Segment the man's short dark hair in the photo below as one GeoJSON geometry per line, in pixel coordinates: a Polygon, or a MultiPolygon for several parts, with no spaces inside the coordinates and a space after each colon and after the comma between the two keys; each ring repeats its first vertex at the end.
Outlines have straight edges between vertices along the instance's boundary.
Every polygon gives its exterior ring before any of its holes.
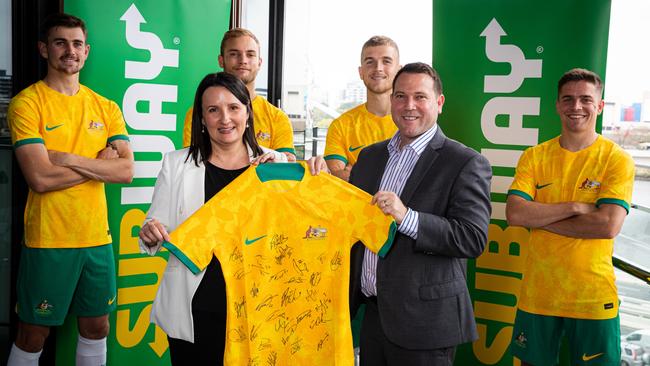
{"type": "Polygon", "coordinates": [[[42,42],[47,43],[50,32],[53,28],[59,27],[72,28],[80,28],[83,32],[84,36],[87,37],[87,31],[85,23],[82,19],[72,15],[64,13],[55,13],[47,16],[41,25],[41,28],[39,36],[39,40],[42,42]]]}
{"type": "Polygon", "coordinates": [[[570,70],[563,74],[558,83],[558,98],[559,98],[562,87],[566,84],[570,82],[585,81],[590,83],[594,85],[600,97],[602,97],[603,85],[601,78],[595,73],[589,70],[581,68],[575,68],[570,70]]]}
{"type": "Polygon", "coordinates": [[[442,86],[442,82],[439,75],[437,71],[429,65],[425,63],[419,62],[405,64],[397,73],[393,81],[393,90],[395,90],[395,86],[397,81],[401,74],[405,73],[414,74],[425,74],[429,76],[433,79],[434,83],[434,91],[437,96],[442,95],[443,90],[442,86]]]}

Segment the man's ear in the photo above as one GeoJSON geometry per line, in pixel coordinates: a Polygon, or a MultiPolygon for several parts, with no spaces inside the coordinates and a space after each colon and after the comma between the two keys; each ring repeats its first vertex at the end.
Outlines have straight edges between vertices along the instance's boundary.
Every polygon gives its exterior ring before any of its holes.
{"type": "Polygon", "coordinates": [[[37,46],[40,56],[47,60],[48,58],[47,45],[45,42],[39,41],[38,40],[37,46]]]}

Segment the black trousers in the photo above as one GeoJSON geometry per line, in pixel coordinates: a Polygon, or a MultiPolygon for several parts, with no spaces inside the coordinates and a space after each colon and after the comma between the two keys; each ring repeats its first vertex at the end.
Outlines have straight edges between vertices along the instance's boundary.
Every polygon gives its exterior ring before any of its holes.
{"type": "Polygon", "coordinates": [[[366,301],[366,310],[361,329],[360,338],[360,362],[361,366],[402,366],[406,365],[413,366],[452,366],[455,354],[455,347],[429,350],[411,350],[403,348],[393,343],[387,339],[381,326],[379,316],[376,298],[371,298],[366,301]]]}
{"type": "Polygon", "coordinates": [[[168,337],[171,365],[175,366],[186,365],[223,365],[223,360],[225,345],[225,323],[219,324],[223,318],[222,314],[193,310],[194,324],[194,343],[179,339],[168,337]]]}

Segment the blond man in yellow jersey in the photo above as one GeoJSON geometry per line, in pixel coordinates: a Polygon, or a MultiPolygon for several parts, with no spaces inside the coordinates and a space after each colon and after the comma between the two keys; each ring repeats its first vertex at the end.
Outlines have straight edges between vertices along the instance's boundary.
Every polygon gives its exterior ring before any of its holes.
{"type": "Polygon", "coordinates": [[[391,39],[384,36],[374,36],[364,43],[361,53],[361,64],[358,69],[360,77],[367,89],[367,102],[348,111],[332,122],[327,133],[324,157],[332,174],[347,181],[352,167],[356,162],[360,151],[367,146],[391,138],[397,130],[397,126],[393,122],[390,111],[390,97],[394,76],[400,68],[398,45],[391,39]]]}
{"type": "MultiPolygon", "coordinates": [[[[262,146],[285,154],[289,161],[295,161],[295,150],[293,144],[293,130],[288,116],[281,110],[270,103],[264,98],[255,93],[255,80],[262,63],[260,55],[260,43],[254,34],[248,30],[241,28],[235,28],[226,32],[222,40],[218,60],[219,65],[225,72],[235,75],[246,85],[251,98],[254,118],[255,135],[258,143],[262,146]]],[[[192,108],[190,108],[185,117],[183,133],[183,147],[189,147],[191,139],[191,124],[192,108]]]]}
{"type": "Polygon", "coordinates": [[[81,19],[65,14],[54,14],[46,19],[38,46],[41,56],[47,60],[47,74],[44,79],[22,91],[11,101],[8,116],[16,157],[30,189],[25,214],[25,244],[22,248],[17,288],[18,298],[17,309],[20,320],[16,339],[10,354],[8,365],[36,365],[51,326],[62,324],[68,311],[77,315],[79,334],[77,349],[77,365],[97,365],[106,363],[106,337],[109,331],[108,313],[114,309],[116,294],[114,261],[107,218],[104,182],[129,183],[133,175],[133,155],[129,145],[124,121],[117,105],[79,83],[79,73],[89,53],[85,24],[81,19]]]}
{"type": "Polygon", "coordinates": [[[634,164],[630,156],[614,143],[596,133],[596,118],[603,110],[602,82],[596,73],[582,69],[573,69],[564,74],[558,84],[558,98],[555,105],[562,123],[562,131],[560,136],[525,151],[518,164],[512,185],[508,193],[506,212],[508,224],[531,228],[531,234],[511,346],[511,353],[521,359],[524,365],[552,365],[557,364],[560,340],[564,334],[569,340],[572,365],[618,365],[620,361],[620,328],[618,314],[619,304],[612,265],[613,239],[619,232],[629,210],[634,176],[634,164]]]}

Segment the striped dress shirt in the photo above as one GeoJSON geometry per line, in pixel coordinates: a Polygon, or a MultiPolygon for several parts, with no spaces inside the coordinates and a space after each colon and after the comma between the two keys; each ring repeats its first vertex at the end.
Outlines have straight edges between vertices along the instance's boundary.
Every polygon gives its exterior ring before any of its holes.
{"type": "MultiPolygon", "coordinates": [[[[434,136],[437,130],[437,124],[433,124],[435,125],[409,144],[405,146],[400,150],[399,146],[401,138],[399,131],[392,137],[387,146],[389,157],[379,187],[379,191],[389,191],[393,192],[399,197],[409,177],[421,154],[434,136]]],[[[365,296],[370,297],[377,295],[376,283],[376,273],[378,256],[365,247],[361,277],[361,286],[362,292],[365,296]]],[[[412,238],[417,239],[419,213],[407,207],[407,213],[402,222],[397,228],[399,232],[412,238]]]]}

